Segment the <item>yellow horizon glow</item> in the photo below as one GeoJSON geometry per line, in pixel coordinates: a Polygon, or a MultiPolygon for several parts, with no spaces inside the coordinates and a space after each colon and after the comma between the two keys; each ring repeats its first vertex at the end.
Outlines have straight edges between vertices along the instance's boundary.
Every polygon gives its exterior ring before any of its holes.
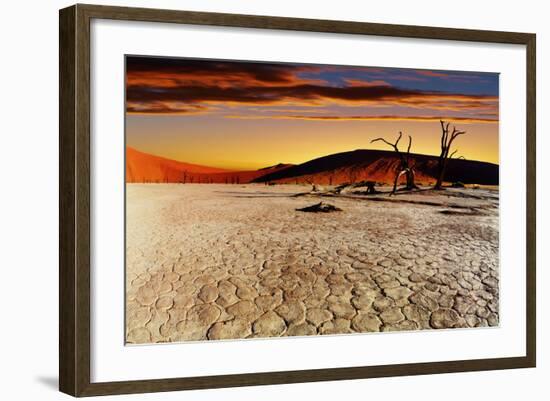
{"type": "MultiPolygon", "coordinates": [[[[404,136],[399,144],[401,150],[406,150],[409,134],[413,139],[411,153],[431,155],[440,155],[440,123],[429,121],[374,121],[370,120],[362,121],[263,120],[253,121],[243,125],[242,121],[233,123],[223,118],[214,126],[204,127],[204,121],[195,121],[188,124],[173,122],[161,126],[141,124],[136,121],[132,122],[132,116],[128,116],[127,135],[127,145],[144,152],[179,161],[207,166],[233,170],[253,170],[281,163],[300,164],[316,158],[342,152],[363,149],[393,150],[388,146],[380,142],[370,143],[375,137],[382,137],[391,142],[395,141],[400,130],[404,136]]],[[[468,133],[457,138],[453,144],[453,149],[458,150],[456,157],[462,156],[469,160],[476,160],[499,164],[498,123],[468,123],[457,121],[456,127],[468,133]]]]}

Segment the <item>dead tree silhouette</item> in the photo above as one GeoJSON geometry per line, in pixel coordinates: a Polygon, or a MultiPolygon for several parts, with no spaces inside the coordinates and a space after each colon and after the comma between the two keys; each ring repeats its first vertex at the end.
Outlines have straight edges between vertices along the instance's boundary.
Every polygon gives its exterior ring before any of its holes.
{"type": "Polygon", "coordinates": [[[319,191],[316,185],[313,181],[306,178],[305,180],[308,184],[312,186],[311,192],[317,192],[319,191]]]}
{"type": "Polygon", "coordinates": [[[442,120],[440,120],[441,128],[442,131],[441,136],[441,151],[440,155],[438,159],[438,171],[437,180],[434,189],[441,189],[445,175],[446,170],[449,159],[453,157],[454,154],[456,154],[457,150],[455,150],[449,154],[453,142],[458,136],[466,133],[466,131],[457,130],[454,125],[451,132],[449,132],[449,122],[446,123],[442,120]]]}
{"type": "Polygon", "coordinates": [[[399,163],[396,170],[396,175],[394,181],[392,192],[389,194],[391,195],[395,194],[397,190],[397,186],[399,178],[403,175],[407,176],[406,177],[406,189],[411,190],[417,188],[415,181],[415,173],[414,164],[411,164],[410,154],[410,150],[412,145],[412,137],[408,134],[409,141],[406,153],[404,154],[399,150],[398,145],[403,135],[400,131],[398,137],[394,143],[390,142],[381,137],[373,139],[371,143],[375,142],[380,141],[392,147],[397,154],[399,158],[399,163]]]}

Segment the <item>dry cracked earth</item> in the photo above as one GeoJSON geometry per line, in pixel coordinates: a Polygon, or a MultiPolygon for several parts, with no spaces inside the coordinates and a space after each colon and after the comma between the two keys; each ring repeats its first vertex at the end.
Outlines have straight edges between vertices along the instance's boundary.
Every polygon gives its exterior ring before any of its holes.
{"type": "Polygon", "coordinates": [[[498,191],[466,189],[448,190],[440,194],[385,197],[378,202],[348,196],[331,198],[329,202],[343,210],[335,213],[304,213],[295,210],[317,202],[318,198],[292,195],[307,189],[290,185],[267,187],[255,185],[132,184],[127,186],[126,343],[145,343],[337,334],[365,332],[495,326],[499,323],[498,237],[498,191]]]}

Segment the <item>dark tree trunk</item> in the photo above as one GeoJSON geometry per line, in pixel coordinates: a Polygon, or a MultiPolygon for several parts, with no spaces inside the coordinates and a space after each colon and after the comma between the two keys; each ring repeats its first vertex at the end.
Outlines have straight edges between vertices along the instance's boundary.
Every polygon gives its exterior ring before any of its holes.
{"type": "Polygon", "coordinates": [[[449,127],[450,123],[446,123],[440,119],[441,128],[442,132],[441,137],[441,152],[438,161],[438,167],[437,180],[434,189],[441,189],[444,181],[449,157],[450,159],[457,151],[455,150],[449,155],[450,150],[453,142],[458,136],[466,133],[466,131],[462,131],[458,130],[453,125],[453,129],[451,133],[449,131],[449,127]]]}
{"type": "Polygon", "coordinates": [[[409,141],[407,151],[405,155],[399,151],[398,144],[402,136],[402,132],[399,132],[399,135],[395,143],[391,143],[382,138],[377,138],[371,141],[371,142],[381,141],[394,148],[395,151],[399,157],[399,163],[396,169],[396,175],[394,180],[392,192],[389,194],[391,195],[395,194],[397,190],[398,181],[401,175],[406,174],[406,189],[411,190],[417,188],[417,187],[414,181],[415,177],[414,172],[414,165],[411,165],[410,158],[410,151],[412,143],[412,138],[409,134],[409,141]]]}
{"type": "Polygon", "coordinates": [[[407,171],[406,175],[407,181],[406,187],[409,191],[410,190],[418,188],[415,183],[415,175],[414,170],[413,168],[409,168],[407,171]]]}
{"type": "Polygon", "coordinates": [[[445,157],[444,159],[440,161],[438,177],[434,188],[437,189],[441,189],[443,184],[443,182],[445,175],[447,163],[447,158],[445,157]]]}
{"type": "Polygon", "coordinates": [[[366,183],[367,187],[367,194],[376,194],[377,192],[375,188],[375,182],[373,181],[369,181],[366,183]]]}

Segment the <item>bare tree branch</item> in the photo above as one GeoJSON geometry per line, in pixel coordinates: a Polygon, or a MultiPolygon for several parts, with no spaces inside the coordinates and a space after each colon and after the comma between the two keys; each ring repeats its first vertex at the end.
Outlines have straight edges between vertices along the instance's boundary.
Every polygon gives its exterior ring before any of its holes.
{"type": "Polygon", "coordinates": [[[378,138],[374,139],[370,142],[373,143],[379,141],[381,141],[385,143],[390,146],[395,148],[395,145],[389,142],[383,138],[378,138]]]}
{"type": "Polygon", "coordinates": [[[398,145],[403,135],[404,134],[400,131],[395,143],[392,143],[381,137],[371,140],[371,143],[375,142],[380,141],[386,144],[394,149],[397,154],[399,158],[399,165],[397,169],[393,187],[391,194],[395,194],[399,177],[406,173],[407,182],[406,189],[412,189],[417,187],[414,183],[414,168],[410,166],[410,151],[412,144],[412,137],[408,134],[409,141],[407,149],[407,153],[405,155],[399,150],[398,145]]]}
{"type": "Polygon", "coordinates": [[[438,174],[437,181],[434,187],[436,189],[440,189],[442,185],[444,178],[448,159],[452,158],[456,154],[457,150],[456,150],[449,154],[452,145],[454,141],[457,137],[466,133],[466,131],[457,130],[455,126],[452,127],[452,132],[449,132],[450,122],[445,123],[443,120],[440,120],[441,130],[441,152],[438,161],[438,174]]]}

